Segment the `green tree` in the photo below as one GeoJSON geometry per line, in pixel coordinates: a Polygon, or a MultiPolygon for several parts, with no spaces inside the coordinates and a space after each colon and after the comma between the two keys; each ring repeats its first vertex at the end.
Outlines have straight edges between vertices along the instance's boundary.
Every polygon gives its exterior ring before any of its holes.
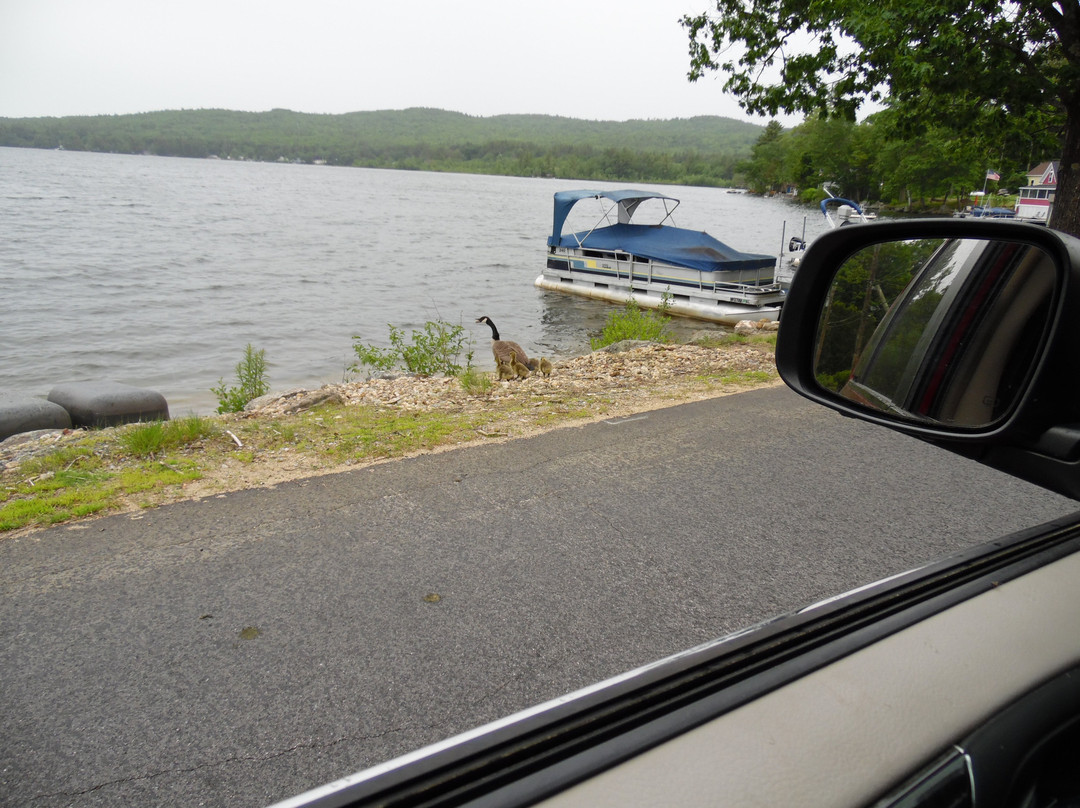
{"type": "Polygon", "coordinates": [[[1080,236],[1080,4],[1075,0],[883,0],[871,4],[860,0],[757,0],[748,8],[744,0],[715,0],[715,11],[682,18],[690,39],[690,79],[694,81],[710,71],[721,71],[726,77],[723,89],[734,94],[746,111],[772,116],[781,111],[853,118],[864,101],[884,103],[897,112],[903,130],[916,134],[925,126],[934,123],[970,133],[989,120],[997,126],[1002,141],[1051,125],[1059,135],[1061,165],[1052,226],[1080,236]]]}
{"type": "MultiPolygon", "coordinates": [[[[884,191],[889,198],[905,200],[909,206],[917,199],[924,207],[928,199],[932,202],[939,197],[945,201],[950,192],[975,190],[981,187],[983,179],[981,166],[985,165],[985,159],[975,137],[968,138],[941,127],[929,127],[920,135],[903,139],[893,138],[882,144],[878,157],[878,165],[884,180],[884,191]]],[[[881,113],[887,117],[890,113],[881,113]]]]}
{"type": "Polygon", "coordinates": [[[777,121],[771,120],[753,147],[751,159],[743,166],[750,189],[758,193],[769,191],[779,191],[786,178],[783,172],[783,167],[785,151],[783,143],[783,128],[777,121]]]}
{"type": "Polygon", "coordinates": [[[819,187],[826,182],[836,184],[840,196],[858,199],[859,195],[856,166],[852,161],[856,127],[854,123],[840,118],[822,119],[810,118],[789,133],[787,165],[790,178],[802,189],[819,187]]]}

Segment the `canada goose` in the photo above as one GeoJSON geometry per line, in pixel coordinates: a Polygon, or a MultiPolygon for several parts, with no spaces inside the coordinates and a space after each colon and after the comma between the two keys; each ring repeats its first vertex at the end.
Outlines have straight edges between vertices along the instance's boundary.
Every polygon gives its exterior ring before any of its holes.
{"type": "Polygon", "coordinates": [[[553,366],[551,362],[546,358],[541,357],[539,361],[539,370],[545,377],[550,376],[553,366]]]}
{"type": "Polygon", "coordinates": [[[499,362],[497,365],[497,377],[499,381],[508,381],[516,378],[517,374],[509,362],[499,362]]]}
{"type": "Polygon", "coordinates": [[[524,350],[515,342],[501,339],[495,324],[486,315],[476,319],[476,323],[485,323],[490,327],[492,334],[492,349],[496,364],[505,361],[509,361],[511,351],[515,352],[519,361],[532,371],[538,367],[538,360],[530,359],[524,350]]]}
{"type": "Polygon", "coordinates": [[[510,364],[518,378],[528,378],[530,374],[530,371],[528,367],[517,359],[517,355],[515,351],[510,351],[510,364]]]}

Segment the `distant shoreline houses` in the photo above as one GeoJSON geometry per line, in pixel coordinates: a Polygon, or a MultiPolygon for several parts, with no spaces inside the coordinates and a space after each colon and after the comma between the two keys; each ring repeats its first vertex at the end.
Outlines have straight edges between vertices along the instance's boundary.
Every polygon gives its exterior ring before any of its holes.
{"type": "Polygon", "coordinates": [[[1050,219],[1056,189],[1059,161],[1047,161],[1036,166],[1027,173],[1028,185],[1019,188],[1014,210],[1016,218],[1031,220],[1045,223],[1050,219]]]}

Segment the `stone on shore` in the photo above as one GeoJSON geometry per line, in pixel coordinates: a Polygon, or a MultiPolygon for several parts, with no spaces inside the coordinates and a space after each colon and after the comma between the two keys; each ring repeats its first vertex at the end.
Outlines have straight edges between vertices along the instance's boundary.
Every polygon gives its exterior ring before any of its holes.
{"type": "Polygon", "coordinates": [[[110,381],[67,382],[56,386],[49,393],[48,400],[64,408],[70,414],[72,426],[103,427],[140,421],[169,420],[168,404],[161,394],[155,391],[110,381]]]}
{"type": "Polygon", "coordinates": [[[778,330],[780,322],[763,318],[757,321],[749,320],[743,320],[738,322],[733,329],[736,334],[747,335],[762,332],[774,332],[778,330]]]}
{"type": "Polygon", "coordinates": [[[271,393],[252,400],[244,408],[245,412],[259,412],[265,415],[270,414],[284,415],[293,414],[308,410],[325,403],[345,403],[340,395],[330,387],[324,387],[317,390],[310,390],[298,388],[281,393],[271,393]]]}
{"type": "Polygon", "coordinates": [[[36,397],[0,394],[0,441],[16,434],[41,430],[66,429],[72,426],[71,418],[67,410],[58,404],[36,397]]]}

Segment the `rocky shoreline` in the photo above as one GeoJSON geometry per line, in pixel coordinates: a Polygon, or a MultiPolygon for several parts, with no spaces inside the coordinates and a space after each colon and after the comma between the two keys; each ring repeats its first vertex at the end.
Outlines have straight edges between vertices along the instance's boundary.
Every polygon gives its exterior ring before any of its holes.
{"type": "Polygon", "coordinates": [[[282,417],[330,401],[346,405],[367,405],[414,410],[468,411],[489,408],[509,399],[541,395],[592,397],[618,391],[621,406],[630,408],[680,398],[676,391],[688,392],[695,379],[704,384],[711,378],[751,373],[776,374],[772,351],[761,346],[733,344],[715,348],[692,344],[672,345],[627,341],[581,356],[557,362],[550,377],[533,374],[524,380],[496,381],[486,393],[469,393],[456,378],[419,376],[408,374],[387,374],[356,382],[328,385],[315,391],[300,389],[267,395],[249,403],[244,413],[258,417],[282,417]]]}
{"type": "MultiPolygon", "coordinates": [[[[494,381],[486,392],[468,392],[457,378],[390,374],[358,381],[327,385],[316,390],[296,389],[270,394],[250,402],[242,414],[219,416],[227,425],[231,419],[282,419],[329,402],[347,406],[363,405],[407,411],[439,411],[463,413],[484,411],[515,410],[512,421],[499,433],[506,437],[520,437],[560,425],[531,423],[527,412],[555,399],[574,409],[573,423],[588,421],[590,411],[597,418],[615,417],[779,382],[770,345],[730,343],[716,347],[691,343],[677,345],[625,342],[585,355],[558,361],[550,377],[535,375],[519,381],[494,381]]],[[[0,470],[11,470],[26,459],[39,456],[87,435],[83,429],[18,434],[0,442],[0,470]]]]}

